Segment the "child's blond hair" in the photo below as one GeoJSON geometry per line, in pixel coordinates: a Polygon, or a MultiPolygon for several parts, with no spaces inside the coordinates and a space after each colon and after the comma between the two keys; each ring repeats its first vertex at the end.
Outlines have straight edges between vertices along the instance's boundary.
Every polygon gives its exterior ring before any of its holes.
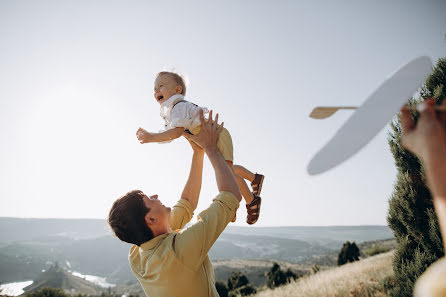
{"type": "Polygon", "coordinates": [[[160,77],[165,75],[169,76],[174,79],[176,83],[182,87],[182,91],[181,93],[184,97],[186,94],[186,85],[184,80],[183,77],[178,74],[173,72],[164,71],[157,73],[156,79],[160,77]]]}

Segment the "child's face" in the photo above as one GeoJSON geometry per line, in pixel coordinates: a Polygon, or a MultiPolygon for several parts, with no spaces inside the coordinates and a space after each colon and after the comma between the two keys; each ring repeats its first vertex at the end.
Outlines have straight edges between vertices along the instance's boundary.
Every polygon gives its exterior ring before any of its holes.
{"type": "Polygon", "coordinates": [[[156,79],[154,87],[154,96],[156,100],[160,105],[170,98],[172,96],[176,94],[181,94],[182,90],[182,87],[176,83],[174,79],[168,75],[161,75],[156,79]]]}

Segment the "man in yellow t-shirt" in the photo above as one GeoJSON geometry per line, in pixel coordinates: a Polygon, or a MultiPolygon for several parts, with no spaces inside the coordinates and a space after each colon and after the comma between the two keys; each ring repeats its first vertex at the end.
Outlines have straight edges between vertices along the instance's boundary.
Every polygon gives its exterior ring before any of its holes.
{"type": "Polygon", "coordinates": [[[147,196],[140,191],[132,191],[115,201],[110,211],[108,222],[119,239],[133,244],[130,250],[129,257],[130,267],[147,295],[160,297],[191,296],[197,297],[204,296],[214,297],[218,296],[215,286],[215,281],[213,269],[207,254],[212,246],[229,222],[233,220],[241,198],[238,186],[232,171],[226,163],[217,146],[218,136],[224,125],[218,125],[218,115],[213,119],[211,110],[208,121],[200,113],[201,125],[201,132],[196,135],[184,135],[190,142],[194,152],[189,177],[179,201],[172,209],[163,205],[158,199],[158,195],[147,196]],[[219,193],[208,208],[199,214],[199,221],[184,230],[180,230],[190,221],[197,204],[201,188],[203,159],[205,152],[214,168],[219,193]]]}

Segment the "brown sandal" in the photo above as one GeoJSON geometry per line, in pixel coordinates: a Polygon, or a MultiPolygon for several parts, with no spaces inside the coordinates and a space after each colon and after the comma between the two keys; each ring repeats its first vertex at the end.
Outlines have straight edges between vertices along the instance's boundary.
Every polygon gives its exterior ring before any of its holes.
{"type": "Polygon", "coordinates": [[[251,186],[253,191],[251,192],[255,195],[260,195],[262,188],[264,177],[263,175],[255,173],[255,179],[251,182],[251,186]]]}
{"type": "Polygon", "coordinates": [[[247,223],[251,225],[257,222],[258,218],[259,218],[261,202],[261,197],[254,194],[254,198],[252,202],[251,203],[246,205],[248,215],[247,218],[247,223]],[[250,207],[254,207],[255,205],[255,209],[250,207]]]}

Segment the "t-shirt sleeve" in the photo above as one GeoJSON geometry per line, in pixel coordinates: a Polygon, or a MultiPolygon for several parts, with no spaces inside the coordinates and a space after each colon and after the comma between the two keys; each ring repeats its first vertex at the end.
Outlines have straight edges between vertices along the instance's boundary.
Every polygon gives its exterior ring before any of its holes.
{"type": "Polygon", "coordinates": [[[200,267],[212,246],[226,227],[234,218],[237,210],[239,206],[239,202],[235,195],[229,192],[220,192],[209,207],[200,213],[198,222],[197,222],[176,235],[173,245],[174,250],[178,258],[187,266],[192,269],[196,269],[200,267]]]}
{"type": "Polygon", "coordinates": [[[170,126],[171,128],[182,127],[186,129],[188,129],[190,125],[190,124],[193,120],[190,113],[189,102],[181,102],[177,104],[176,104],[172,110],[171,113],[171,121],[170,126]]]}
{"type": "Polygon", "coordinates": [[[170,215],[170,225],[172,230],[182,229],[192,218],[194,213],[193,208],[189,201],[185,199],[180,199],[177,203],[172,209],[170,215]]]}

